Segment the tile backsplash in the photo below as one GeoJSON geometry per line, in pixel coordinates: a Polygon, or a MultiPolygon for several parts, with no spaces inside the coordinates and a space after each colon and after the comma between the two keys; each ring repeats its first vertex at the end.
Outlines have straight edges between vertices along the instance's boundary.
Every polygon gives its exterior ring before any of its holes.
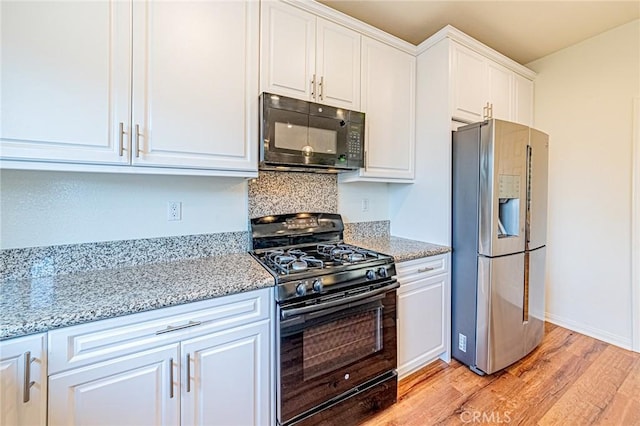
{"type": "Polygon", "coordinates": [[[338,197],[337,174],[260,171],[259,177],[250,181],[248,187],[248,204],[249,218],[254,218],[269,215],[303,212],[317,212],[338,213],[338,197]]]}

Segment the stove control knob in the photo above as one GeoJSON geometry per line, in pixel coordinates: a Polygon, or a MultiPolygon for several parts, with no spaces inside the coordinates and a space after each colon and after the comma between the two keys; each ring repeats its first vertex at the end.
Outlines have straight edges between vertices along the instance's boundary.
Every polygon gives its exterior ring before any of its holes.
{"type": "Polygon", "coordinates": [[[374,271],[372,270],[367,270],[366,273],[366,277],[368,280],[372,280],[376,278],[376,275],[374,271]]]}
{"type": "Polygon", "coordinates": [[[296,294],[299,296],[303,296],[305,295],[307,290],[304,282],[300,282],[296,287],[296,294]]]}
{"type": "Polygon", "coordinates": [[[318,293],[322,292],[323,288],[323,284],[321,279],[319,278],[313,282],[313,290],[318,293]]]}
{"type": "Polygon", "coordinates": [[[386,268],[382,267],[378,268],[377,272],[380,277],[384,277],[383,278],[388,276],[388,272],[386,268]]]}

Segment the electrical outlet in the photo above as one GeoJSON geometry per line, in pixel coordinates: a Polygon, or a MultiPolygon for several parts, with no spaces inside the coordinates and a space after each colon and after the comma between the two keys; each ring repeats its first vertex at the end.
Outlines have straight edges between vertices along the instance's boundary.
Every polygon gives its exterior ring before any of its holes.
{"type": "Polygon", "coordinates": [[[362,201],[362,212],[368,212],[369,210],[369,199],[367,198],[363,198],[362,201]]]}
{"type": "Polygon", "coordinates": [[[180,221],[182,218],[182,211],[181,213],[182,204],[181,202],[171,201],[167,203],[167,220],[170,221],[180,221]]]}
{"type": "Polygon", "coordinates": [[[460,333],[459,332],[459,336],[458,347],[460,351],[466,352],[467,348],[467,336],[460,333]]]}

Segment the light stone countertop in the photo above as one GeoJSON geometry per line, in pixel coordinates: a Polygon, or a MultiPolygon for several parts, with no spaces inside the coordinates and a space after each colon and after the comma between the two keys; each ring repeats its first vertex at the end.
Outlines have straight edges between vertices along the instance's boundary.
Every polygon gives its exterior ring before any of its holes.
{"type": "Polygon", "coordinates": [[[274,286],[274,278],[248,254],[240,253],[185,260],[38,278],[0,282],[0,340],[103,319],[213,298],[220,296],[274,286]]]}
{"type": "MultiPolygon", "coordinates": [[[[41,332],[68,326],[202,300],[273,286],[274,278],[247,253],[241,253],[186,260],[101,270],[37,278],[4,281],[0,283],[0,340],[41,332]]],[[[451,252],[450,247],[392,236],[388,237],[373,236],[345,241],[393,256],[397,263],[451,252]]]]}
{"type": "Polygon", "coordinates": [[[348,240],[347,243],[356,245],[393,256],[395,261],[398,263],[441,254],[452,251],[450,247],[419,241],[398,237],[391,236],[389,237],[374,237],[348,240]]]}

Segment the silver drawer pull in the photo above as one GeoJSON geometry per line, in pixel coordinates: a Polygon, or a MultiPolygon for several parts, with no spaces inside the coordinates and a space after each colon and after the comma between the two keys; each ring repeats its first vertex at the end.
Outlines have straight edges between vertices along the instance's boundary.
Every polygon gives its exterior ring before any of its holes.
{"type": "Polygon", "coordinates": [[[434,267],[425,267],[417,270],[418,273],[422,273],[431,271],[435,269],[434,267]]]}
{"type": "Polygon", "coordinates": [[[166,328],[162,330],[156,331],[156,335],[167,333],[192,327],[201,325],[203,323],[200,321],[190,321],[186,324],[185,324],[177,326],[172,326],[170,325],[166,327],[166,328]]]}

